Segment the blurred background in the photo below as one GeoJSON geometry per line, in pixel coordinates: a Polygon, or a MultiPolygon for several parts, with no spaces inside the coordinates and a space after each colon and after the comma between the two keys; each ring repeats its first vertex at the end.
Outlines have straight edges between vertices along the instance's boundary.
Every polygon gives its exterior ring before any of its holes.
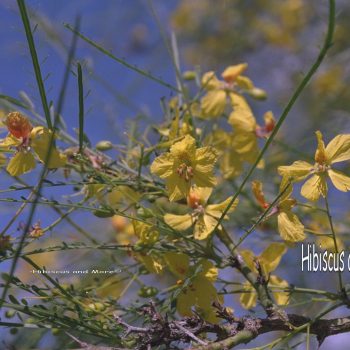
{"type": "MultiPolygon", "coordinates": [[[[249,64],[247,75],[269,95],[266,101],[250,101],[256,115],[260,116],[269,109],[278,117],[289,99],[295,87],[317,56],[325,33],[328,11],[328,1],[308,0],[217,0],[173,0],[163,1],[87,0],[61,1],[27,0],[28,8],[49,100],[57,102],[72,34],[63,24],[74,25],[77,16],[81,17],[80,31],[117,56],[167,82],[175,85],[175,72],[162,34],[175,33],[178,42],[181,70],[216,71],[218,75],[229,65],[244,62],[249,64]]],[[[125,134],[140,135],[145,127],[162,120],[161,99],[168,100],[174,95],[169,89],[132,71],[112,60],[82,40],[78,40],[75,58],[83,63],[85,93],[85,131],[92,145],[103,139],[118,145],[129,141],[125,134]]],[[[316,145],[314,130],[322,130],[327,142],[337,134],[350,132],[350,47],[348,34],[350,30],[350,3],[345,0],[337,0],[337,23],[333,47],[319,70],[289,115],[280,135],[284,144],[276,144],[270,152],[262,178],[274,173],[277,165],[288,164],[307,155],[312,157],[316,145]]],[[[2,0],[0,4],[1,72],[0,93],[33,104],[41,114],[41,107],[31,60],[16,2],[9,0],[2,0]]],[[[78,212],[70,216],[77,226],[63,221],[38,241],[37,245],[51,246],[58,242],[81,240],[80,226],[98,241],[116,241],[115,229],[109,219],[98,219],[89,214],[78,212]]],[[[1,341],[11,344],[17,349],[61,349],[67,339],[43,330],[34,330],[29,328],[12,335],[8,329],[1,329],[1,341]]],[[[83,266],[96,262],[101,266],[119,266],[117,261],[111,262],[105,253],[88,251],[76,253],[67,252],[43,254],[34,257],[36,262],[47,267],[83,266]]],[[[336,281],[332,274],[299,274],[300,249],[289,251],[282,263],[279,275],[298,286],[314,284],[317,289],[327,288],[336,281]]],[[[75,136],[78,123],[78,93],[76,77],[71,73],[62,114],[68,133],[75,136]]],[[[350,195],[331,192],[332,213],[339,222],[339,230],[348,233],[350,195]]],[[[55,210],[39,206],[33,222],[39,221],[45,228],[60,216],[55,210]]],[[[0,224],[2,230],[20,204],[1,203],[0,208],[0,224]]],[[[44,190],[46,198],[65,198],[76,194],[75,188],[44,190]]],[[[326,339],[323,349],[340,348],[348,334],[326,339]]],[[[109,283],[100,295],[119,295],[125,283],[109,283]]],[[[21,264],[17,271],[24,281],[35,281],[27,266],[21,264]]],[[[21,222],[26,220],[26,210],[7,232],[15,237],[21,222]]],[[[3,171],[0,176],[1,189],[5,189],[14,183],[3,171]]],[[[69,278],[66,283],[90,284],[95,282],[81,277],[69,278]]],[[[224,301],[241,315],[245,313],[235,299],[224,301]]],[[[261,236],[249,242],[259,253],[261,236]]],[[[126,291],[130,297],[138,293],[136,284],[126,291]]],[[[33,183],[35,173],[21,177],[28,183],[33,183]]],[[[113,158],[120,156],[117,148],[107,153],[113,158]]],[[[10,268],[7,261],[0,265],[1,272],[10,268]]],[[[1,98],[1,108],[8,111],[9,105],[1,98]]],[[[264,343],[261,337],[247,347],[264,343]]],[[[244,226],[244,218],[237,216],[238,223],[244,226]]],[[[349,174],[350,168],[347,164],[343,170],[349,174]]],[[[29,194],[24,191],[12,197],[29,194]]],[[[156,283],[150,275],[148,283],[156,283]]],[[[11,197],[5,192],[1,198],[11,197]]],[[[314,225],[323,223],[315,219],[314,225]]]]}

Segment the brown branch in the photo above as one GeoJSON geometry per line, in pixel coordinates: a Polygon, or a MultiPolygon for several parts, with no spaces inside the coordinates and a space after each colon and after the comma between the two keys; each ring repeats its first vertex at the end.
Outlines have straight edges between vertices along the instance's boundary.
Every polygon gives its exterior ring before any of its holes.
{"type": "MultiPolygon", "coordinates": [[[[163,316],[157,311],[153,302],[147,306],[143,306],[140,313],[146,317],[142,320],[146,327],[137,327],[124,322],[119,316],[115,315],[116,323],[126,329],[122,340],[128,338],[134,345],[134,350],[148,350],[158,346],[166,346],[167,350],[171,348],[172,343],[184,343],[193,344],[186,350],[228,350],[239,344],[247,343],[262,334],[277,331],[287,331],[286,337],[299,333],[307,333],[314,334],[321,345],[326,337],[342,333],[350,332],[350,316],[342,318],[326,319],[321,318],[338,304],[328,309],[314,319],[296,314],[286,314],[288,323],[282,318],[256,318],[251,316],[237,317],[225,307],[217,302],[212,305],[216,312],[218,317],[224,321],[220,325],[207,322],[197,315],[177,320],[168,320],[167,315],[163,316]],[[216,340],[209,342],[208,333],[216,335],[216,340]]],[[[120,350],[119,348],[95,346],[84,342],[66,332],[72,338],[79,344],[81,349],[94,350],[120,350]]]]}
{"type": "MultiPolygon", "coordinates": [[[[239,344],[250,342],[253,339],[262,334],[274,331],[291,331],[289,325],[284,322],[284,320],[278,319],[271,319],[268,318],[264,319],[251,319],[253,320],[251,329],[245,328],[222,340],[216,341],[204,346],[197,346],[189,348],[188,350],[213,350],[230,349],[239,344]]],[[[350,332],[350,316],[348,317],[331,319],[319,319],[313,322],[310,318],[294,314],[288,314],[289,323],[294,327],[300,327],[307,324],[310,324],[310,329],[304,328],[299,330],[299,332],[304,333],[308,332],[315,335],[320,345],[321,345],[326,337],[342,333],[350,332]]]]}

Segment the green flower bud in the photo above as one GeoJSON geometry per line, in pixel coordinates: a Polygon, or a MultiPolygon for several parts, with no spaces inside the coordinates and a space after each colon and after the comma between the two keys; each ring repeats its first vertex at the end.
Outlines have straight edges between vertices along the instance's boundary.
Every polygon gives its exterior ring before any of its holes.
{"type": "Polygon", "coordinates": [[[186,80],[190,81],[191,80],[195,80],[196,78],[196,72],[194,71],[185,71],[183,74],[183,79],[186,80]]]}
{"type": "Polygon", "coordinates": [[[113,144],[109,141],[107,140],[102,140],[104,141],[99,141],[96,145],[96,149],[99,151],[107,151],[113,148],[113,144]]]}
{"type": "Polygon", "coordinates": [[[265,100],[267,97],[267,93],[262,89],[254,87],[254,88],[247,91],[249,94],[249,95],[258,100],[265,100]]]}
{"type": "Polygon", "coordinates": [[[6,310],[5,316],[6,318],[10,318],[14,317],[15,313],[15,311],[13,310],[8,310],[7,312],[6,310]]]}

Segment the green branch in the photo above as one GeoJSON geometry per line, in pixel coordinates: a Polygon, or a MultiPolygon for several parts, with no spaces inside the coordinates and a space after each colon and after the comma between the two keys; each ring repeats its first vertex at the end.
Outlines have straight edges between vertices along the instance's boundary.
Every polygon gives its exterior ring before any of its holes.
{"type": "Polygon", "coordinates": [[[17,0],[17,2],[22,20],[24,27],[32,61],[37,83],[44,112],[48,128],[52,129],[52,124],[46,94],[41,72],[40,64],[39,63],[34,41],[30,24],[25,4],[25,0],[17,0]]]}
{"type": "Polygon", "coordinates": [[[118,57],[117,57],[107,50],[92,40],[85,36],[80,32],[78,31],[69,24],[64,24],[64,27],[68,29],[74,33],[78,36],[83,40],[110,58],[128,68],[140,74],[141,75],[146,77],[168,88],[177,92],[180,92],[177,88],[170,84],[165,82],[161,79],[152,75],[148,72],[137,67],[118,57]]]}

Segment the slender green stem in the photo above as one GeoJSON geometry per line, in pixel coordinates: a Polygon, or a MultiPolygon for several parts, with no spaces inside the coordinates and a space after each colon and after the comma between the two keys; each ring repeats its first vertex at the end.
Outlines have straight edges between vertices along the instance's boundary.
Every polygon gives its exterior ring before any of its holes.
{"type": "MultiPolygon", "coordinates": [[[[327,215],[330,227],[332,233],[332,237],[334,245],[335,252],[338,256],[339,252],[338,245],[336,237],[335,228],[334,230],[333,220],[331,214],[328,200],[328,196],[326,195],[325,199],[325,203],[327,215]]],[[[344,293],[345,291],[342,278],[342,273],[339,268],[338,271],[339,286],[340,292],[344,293]]]]}
{"type": "Polygon", "coordinates": [[[17,2],[22,20],[24,27],[29,48],[32,60],[34,70],[39,91],[44,112],[48,128],[52,129],[52,124],[44,85],[42,77],[41,70],[36,50],[30,23],[26,9],[25,0],[17,0],[17,2]]]}
{"type": "Polygon", "coordinates": [[[252,226],[248,231],[246,231],[244,235],[240,237],[238,242],[235,244],[234,249],[236,249],[255,229],[267,216],[271,209],[274,208],[280,199],[286,192],[291,185],[290,182],[279,194],[276,198],[263,213],[259,218],[252,226]]]}
{"type": "Polygon", "coordinates": [[[118,57],[117,57],[107,50],[92,40],[88,38],[74,28],[70,25],[68,24],[64,24],[65,27],[74,33],[87,43],[94,47],[101,52],[115,61],[132,70],[168,88],[177,92],[180,92],[177,88],[170,84],[165,82],[161,79],[152,75],[148,72],[145,71],[130,64],[126,61],[118,57]]]}
{"type": "Polygon", "coordinates": [[[81,64],[78,61],[77,65],[78,81],[79,102],[79,152],[81,153],[83,152],[84,132],[84,98],[83,81],[81,64]]]}

